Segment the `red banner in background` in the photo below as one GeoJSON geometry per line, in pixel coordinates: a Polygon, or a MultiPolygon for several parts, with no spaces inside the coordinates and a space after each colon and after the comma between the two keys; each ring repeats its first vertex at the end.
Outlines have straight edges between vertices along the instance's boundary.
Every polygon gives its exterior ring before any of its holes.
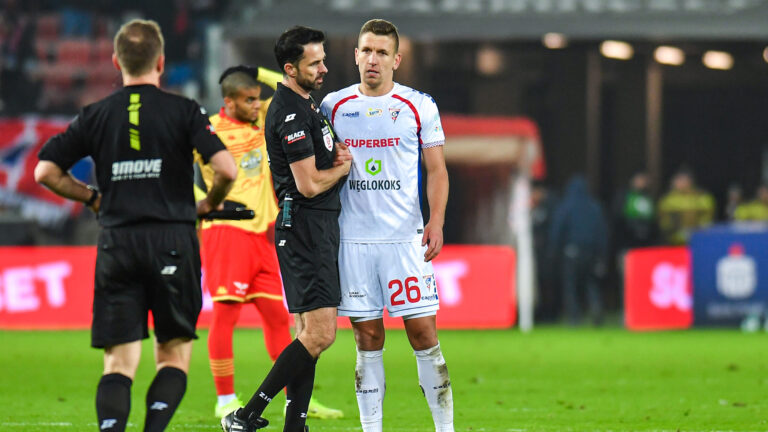
{"type": "Polygon", "coordinates": [[[93,292],[93,284],[96,253],[95,247],[0,247],[0,328],[47,329],[70,328],[86,328],[90,326],[93,292]]]}
{"type": "Polygon", "coordinates": [[[625,317],[627,329],[636,330],[684,329],[691,327],[693,320],[693,303],[690,258],[690,253],[686,247],[671,247],[669,248],[652,248],[631,250],[625,258],[625,317]]]}
{"type": "MultiPolygon", "coordinates": [[[[96,250],[94,246],[82,247],[0,247],[0,329],[58,329],[90,327],[96,250]]],[[[496,246],[465,246],[447,245],[434,263],[441,308],[438,317],[438,326],[442,328],[510,328],[515,323],[515,256],[512,248],[496,246]]],[[[238,324],[244,327],[261,326],[261,318],[255,308],[245,305],[238,324]]],[[[211,319],[212,302],[206,294],[200,321],[200,327],[207,327],[211,319]]],[[[385,317],[387,327],[402,327],[402,320],[385,317]]],[[[339,326],[349,327],[348,318],[339,318],[339,326]]]]}
{"type": "MultiPolygon", "coordinates": [[[[34,182],[34,168],[38,162],[37,155],[47,140],[54,135],[65,130],[69,121],[59,118],[39,118],[35,116],[0,119],[0,203],[12,207],[19,207],[25,217],[36,220],[43,225],[52,226],[58,224],[82,211],[83,206],[59,196],[34,182]]],[[[86,182],[91,178],[92,161],[88,158],[80,161],[71,168],[71,173],[77,178],[86,182]]]]}

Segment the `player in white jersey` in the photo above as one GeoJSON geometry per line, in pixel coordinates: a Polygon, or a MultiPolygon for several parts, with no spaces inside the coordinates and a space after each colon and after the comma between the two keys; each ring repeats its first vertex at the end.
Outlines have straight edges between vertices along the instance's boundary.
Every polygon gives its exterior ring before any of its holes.
{"type": "Polygon", "coordinates": [[[361,78],[360,83],[330,94],[324,100],[321,108],[354,156],[351,171],[341,192],[342,210],[339,220],[341,232],[339,262],[342,298],[338,314],[350,317],[357,345],[356,390],[363,432],[380,432],[382,428],[382,405],[385,389],[383,358],[384,333],[383,308],[387,308],[390,315],[403,318],[407,334],[416,356],[419,381],[431,411],[436,431],[453,431],[453,407],[451,383],[438,340],[435,319],[439,301],[431,260],[440,253],[443,243],[442,231],[448,192],[448,177],[443,154],[444,136],[436,104],[430,96],[393,82],[393,74],[401,62],[397,29],[392,23],[382,20],[370,20],[362,27],[355,52],[361,78]],[[423,158],[427,173],[427,196],[430,212],[429,222],[424,226],[420,208],[421,162],[423,158]]]}

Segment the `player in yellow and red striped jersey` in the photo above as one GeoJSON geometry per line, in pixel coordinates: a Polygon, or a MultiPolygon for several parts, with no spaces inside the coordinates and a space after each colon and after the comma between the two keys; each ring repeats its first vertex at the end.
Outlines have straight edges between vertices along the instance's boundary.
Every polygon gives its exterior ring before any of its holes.
{"type": "MultiPolygon", "coordinates": [[[[219,113],[209,118],[216,133],[235,159],[238,166],[238,176],[225,202],[225,207],[246,207],[254,211],[256,217],[251,220],[223,220],[203,221],[201,227],[201,253],[204,276],[203,287],[208,290],[214,302],[214,308],[208,343],[210,364],[218,397],[215,412],[219,418],[244,405],[234,393],[234,368],[232,342],[233,331],[244,303],[253,303],[261,315],[264,323],[264,336],[267,350],[273,361],[292,340],[289,325],[289,314],[283,303],[283,292],[273,240],[274,222],[278,209],[273,189],[262,125],[270,100],[261,100],[260,82],[274,89],[282,78],[281,74],[267,69],[244,66],[236,66],[226,70],[220,79],[224,104],[219,113]]],[[[341,411],[328,408],[313,400],[309,406],[308,416],[316,418],[338,418],[343,415],[341,411]]],[[[208,166],[201,165],[200,172],[207,186],[212,184],[214,173],[208,166]]]]}

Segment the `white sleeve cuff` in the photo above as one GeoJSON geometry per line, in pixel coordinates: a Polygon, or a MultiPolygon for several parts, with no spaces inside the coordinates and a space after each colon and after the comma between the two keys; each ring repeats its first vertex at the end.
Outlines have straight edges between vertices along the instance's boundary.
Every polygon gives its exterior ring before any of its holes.
{"type": "Polygon", "coordinates": [[[442,141],[437,141],[429,143],[423,143],[422,145],[422,149],[424,149],[439,146],[443,146],[445,142],[441,140],[442,141]]]}

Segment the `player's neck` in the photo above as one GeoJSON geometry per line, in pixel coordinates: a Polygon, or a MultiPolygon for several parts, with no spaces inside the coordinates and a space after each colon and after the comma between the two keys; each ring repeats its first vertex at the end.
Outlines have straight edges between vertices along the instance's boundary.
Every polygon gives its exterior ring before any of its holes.
{"type": "Polygon", "coordinates": [[[123,86],[128,86],[148,84],[160,87],[160,74],[155,71],[139,76],[133,76],[123,73],[123,86]]]}
{"type": "Polygon", "coordinates": [[[364,83],[360,83],[359,89],[360,93],[366,96],[374,97],[378,96],[382,96],[388,94],[393,89],[394,85],[394,81],[390,81],[386,83],[383,83],[377,87],[374,88],[369,86],[364,83]]]}
{"type": "Polygon", "coordinates": [[[282,82],[282,84],[290,89],[296,93],[300,96],[305,99],[309,99],[311,93],[305,89],[296,82],[296,80],[288,76],[285,76],[282,82]]]}

